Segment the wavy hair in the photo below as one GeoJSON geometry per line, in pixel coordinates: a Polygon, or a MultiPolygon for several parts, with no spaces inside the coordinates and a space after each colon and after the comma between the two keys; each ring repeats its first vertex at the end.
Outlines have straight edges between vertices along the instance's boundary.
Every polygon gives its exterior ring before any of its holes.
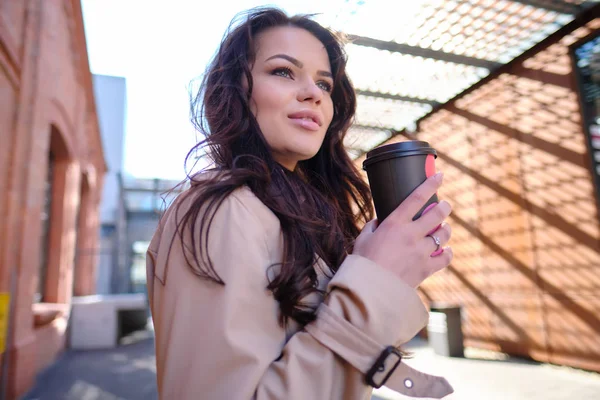
{"type": "Polygon", "coordinates": [[[203,151],[213,164],[211,177],[206,178],[205,174],[187,175],[192,187],[184,196],[192,196],[191,205],[179,220],[178,232],[182,241],[185,235],[189,235],[192,243],[201,242],[199,246],[185,246],[184,253],[187,263],[199,277],[224,285],[212,262],[207,249],[211,223],[216,211],[225,198],[238,188],[246,186],[279,218],[284,242],[283,258],[274,277],[270,278],[268,288],[279,303],[281,325],[287,324],[290,318],[303,325],[315,319],[315,309],[303,300],[307,295],[317,291],[315,265],[319,258],[330,268],[326,273],[333,276],[344,259],[351,251],[362,224],[373,217],[370,191],[343,146],[343,139],[353,120],[356,108],[356,94],[345,70],[347,59],[341,38],[306,15],[289,17],[277,8],[257,8],[240,15],[232,22],[204,76],[198,92],[191,99],[192,122],[205,139],[192,148],[186,158],[186,164],[196,151],[203,151]],[[299,162],[294,172],[287,170],[275,161],[250,106],[253,83],[251,70],[255,57],[257,35],[271,28],[282,26],[298,27],[309,32],[321,41],[326,48],[334,80],[331,94],[334,107],[334,115],[319,152],[310,159],[299,162]],[[243,21],[234,26],[240,16],[243,21]],[[242,85],[244,76],[248,84],[242,85]]]}

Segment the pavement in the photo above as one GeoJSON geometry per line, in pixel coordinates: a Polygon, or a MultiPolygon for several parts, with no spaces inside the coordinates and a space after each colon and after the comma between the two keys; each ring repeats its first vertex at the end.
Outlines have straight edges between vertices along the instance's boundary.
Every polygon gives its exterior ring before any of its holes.
{"type": "Polygon", "coordinates": [[[114,349],[77,351],[66,350],[56,363],[38,375],[35,386],[20,400],[153,400],[158,399],[156,384],[156,373],[153,332],[149,330],[136,332],[128,337],[122,339],[120,345],[114,349]]]}
{"type": "MultiPolygon", "coordinates": [[[[421,371],[435,375],[444,376],[456,391],[443,400],[600,400],[600,374],[568,367],[552,365],[514,357],[501,353],[471,348],[465,348],[465,358],[453,358],[436,355],[424,340],[414,339],[402,348],[413,352],[414,358],[402,361],[421,371]]],[[[386,388],[374,392],[373,400],[399,400],[408,398],[386,388]]]]}
{"type": "MultiPolygon", "coordinates": [[[[455,389],[454,393],[444,400],[600,400],[600,374],[510,357],[505,354],[467,348],[465,352],[465,358],[450,358],[436,355],[424,340],[415,339],[402,348],[414,353],[413,359],[403,361],[424,372],[445,376],[455,389]]],[[[35,387],[20,400],[149,400],[158,399],[155,380],[156,374],[152,330],[136,332],[122,340],[120,346],[114,349],[89,351],[66,351],[57,362],[39,375],[35,387]]],[[[382,388],[374,392],[372,400],[399,400],[408,398],[386,388],[382,388]]]]}

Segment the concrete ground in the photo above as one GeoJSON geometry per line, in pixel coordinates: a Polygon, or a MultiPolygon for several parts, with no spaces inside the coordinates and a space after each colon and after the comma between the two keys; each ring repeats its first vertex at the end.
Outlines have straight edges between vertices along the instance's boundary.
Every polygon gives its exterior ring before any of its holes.
{"type": "MultiPolygon", "coordinates": [[[[572,368],[539,363],[519,358],[510,358],[507,354],[469,348],[465,349],[465,358],[452,358],[436,355],[426,341],[415,339],[404,347],[414,353],[414,358],[403,361],[422,372],[443,376],[450,382],[456,392],[444,398],[448,400],[600,400],[600,374],[579,370],[572,368]]],[[[396,400],[408,398],[383,387],[374,393],[373,400],[396,400]]]]}
{"type": "MultiPolygon", "coordinates": [[[[455,393],[445,398],[449,400],[600,400],[600,375],[570,368],[548,365],[520,359],[510,358],[502,354],[470,349],[465,351],[466,358],[448,358],[436,355],[426,342],[415,340],[404,348],[414,353],[414,358],[405,362],[424,372],[445,376],[455,388],[455,393]]],[[[156,389],[153,340],[151,331],[142,331],[125,338],[121,346],[115,349],[98,351],[67,351],[58,362],[40,375],[35,386],[22,400],[146,400],[157,399],[156,389]]],[[[373,400],[408,399],[383,387],[374,393],[373,400]]]]}
{"type": "Polygon", "coordinates": [[[122,340],[119,347],[108,350],[68,351],[52,366],[39,375],[35,387],[20,400],[149,400],[158,399],[156,388],[156,372],[154,350],[153,331],[139,331],[122,340]]]}

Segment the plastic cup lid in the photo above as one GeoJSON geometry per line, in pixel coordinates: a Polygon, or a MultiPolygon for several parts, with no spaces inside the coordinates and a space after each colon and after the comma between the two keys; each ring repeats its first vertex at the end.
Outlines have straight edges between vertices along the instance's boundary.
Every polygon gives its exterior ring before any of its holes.
{"type": "Polygon", "coordinates": [[[380,161],[399,156],[419,155],[428,154],[432,154],[437,158],[437,152],[430,146],[428,142],[422,141],[404,141],[378,147],[368,152],[365,160],[363,163],[363,168],[375,162],[380,161]]]}

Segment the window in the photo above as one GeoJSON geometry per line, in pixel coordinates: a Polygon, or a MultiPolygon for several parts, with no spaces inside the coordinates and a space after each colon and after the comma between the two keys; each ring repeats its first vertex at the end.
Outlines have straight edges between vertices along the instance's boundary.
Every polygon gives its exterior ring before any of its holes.
{"type": "Polygon", "coordinates": [[[51,213],[55,158],[52,153],[49,153],[49,158],[48,167],[44,191],[44,201],[41,216],[41,223],[42,227],[41,232],[41,245],[38,269],[38,282],[36,292],[34,298],[34,302],[44,302],[45,287],[48,264],[49,245],[50,235],[51,213]]]}
{"type": "Polygon", "coordinates": [[[130,276],[133,292],[137,293],[146,291],[146,253],[150,242],[135,241],[132,246],[132,262],[130,272],[130,276]]]}

